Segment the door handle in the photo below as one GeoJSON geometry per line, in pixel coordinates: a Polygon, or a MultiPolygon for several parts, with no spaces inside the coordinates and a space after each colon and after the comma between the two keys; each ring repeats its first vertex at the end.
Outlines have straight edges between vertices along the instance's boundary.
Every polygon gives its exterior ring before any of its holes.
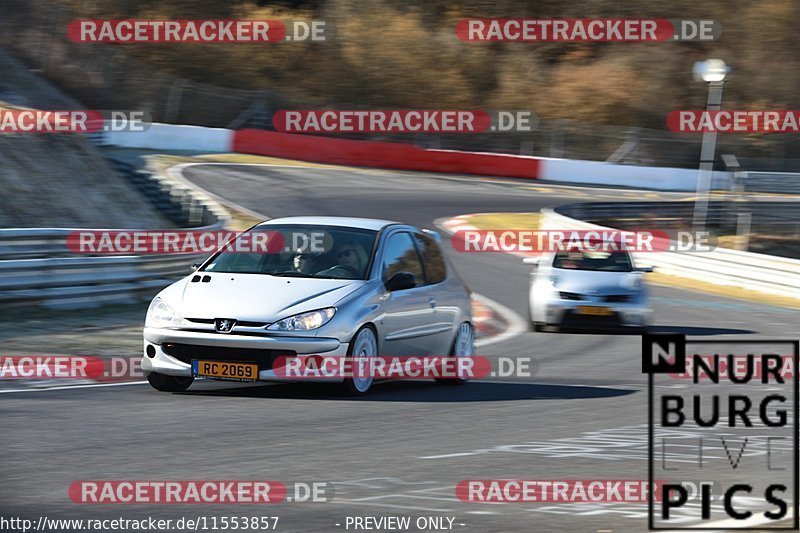
{"type": "Polygon", "coordinates": [[[429,297],[428,301],[429,305],[433,308],[435,308],[438,303],[438,301],[437,299],[433,297],[429,297]]]}

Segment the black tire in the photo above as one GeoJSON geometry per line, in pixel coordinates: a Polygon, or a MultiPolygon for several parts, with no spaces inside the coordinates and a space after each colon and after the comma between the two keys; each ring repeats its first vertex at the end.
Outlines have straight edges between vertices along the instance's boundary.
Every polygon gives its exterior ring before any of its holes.
{"type": "Polygon", "coordinates": [[[194,381],[194,377],[187,377],[171,376],[152,372],[147,375],[147,379],[151,386],[157,390],[164,392],[182,392],[188,389],[194,381]]]}
{"type": "Polygon", "coordinates": [[[527,307],[527,314],[529,330],[535,332],[544,332],[546,329],[546,324],[542,322],[538,322],[533,320],[533,315],[531,311],[530,302],[527,307]]]}

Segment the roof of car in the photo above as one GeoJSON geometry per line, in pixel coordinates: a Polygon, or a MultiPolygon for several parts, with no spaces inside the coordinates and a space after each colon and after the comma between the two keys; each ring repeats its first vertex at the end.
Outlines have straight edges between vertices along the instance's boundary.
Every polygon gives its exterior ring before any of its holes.
{"type": "Polygon", "coordinates": [[[328,226],[339,226],[378,231],[387,226],[400,223],[386,220],[349,217],[317,216],[298,216],[296,217],[285,217],[272,219],[259,224],[259,226],[283,224],[311,225],[328,226]]]}

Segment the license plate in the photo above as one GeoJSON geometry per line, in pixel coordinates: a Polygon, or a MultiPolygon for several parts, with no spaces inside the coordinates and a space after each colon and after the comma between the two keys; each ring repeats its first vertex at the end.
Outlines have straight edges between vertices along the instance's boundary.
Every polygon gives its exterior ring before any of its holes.
{"type": "Polygon", "coordinates": [[[609,316],[613,314],[613,310],[605,307],[593,306],[580,306],[578,310],[578,314],[584,315],[599,316],[609,316]]]}
{"type": "Polygon", "coordinates": [[[258,365],[255,363],[212,361],[206,360],[192,360],[192,374],[195,376],[237,381],[254,381],[258,379],[258,365]]]}

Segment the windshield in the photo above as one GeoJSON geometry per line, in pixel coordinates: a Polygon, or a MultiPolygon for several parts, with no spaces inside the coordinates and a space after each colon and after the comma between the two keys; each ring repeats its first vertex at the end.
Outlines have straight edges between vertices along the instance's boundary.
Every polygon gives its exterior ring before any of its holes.
{"type": "Polygon", "coordinates": [[[264,274],[279,276],[330,279],[366,279],[377,233],[376,231],[331,226],[287,225],[262,225],[239,235],[226,251],[220,252],[201,270],[211,272],[264,274]],[[268,243],[259,247],[257,243],[268,243]]]}
{"type": "Polygon", "coordinates": [[[597,271],[631,272],[633,268],[629,254],[623,251],[558,251],[554,259],[553,267],[563,269],[597,271]]]}

